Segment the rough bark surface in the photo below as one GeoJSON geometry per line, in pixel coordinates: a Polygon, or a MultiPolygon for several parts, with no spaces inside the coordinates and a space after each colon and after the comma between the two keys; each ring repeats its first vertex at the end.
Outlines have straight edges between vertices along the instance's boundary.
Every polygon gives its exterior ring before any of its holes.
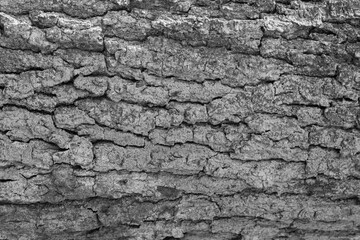
{"type": "Polygon", "coordinates": [[[256,240],[279,239],[360,240],[360,235],[360,67],[360,0],[83,0],[0,0],[0,240],[54,240],[58,239],[135,240],[256,240]]]}

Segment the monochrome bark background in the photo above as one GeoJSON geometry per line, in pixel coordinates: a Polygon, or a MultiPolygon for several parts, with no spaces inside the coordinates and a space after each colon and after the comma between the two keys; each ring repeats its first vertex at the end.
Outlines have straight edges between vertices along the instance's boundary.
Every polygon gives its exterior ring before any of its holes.
{"type": "Polygon", "coordinates": [[[161,240],[182,239],[186,240],[337,239],[360,240],[360,134],[359,130],[360,58],[360,0],[95,0],[0,0],[0,240],[70,239],[123,240],[127,239],[161,240]]]}

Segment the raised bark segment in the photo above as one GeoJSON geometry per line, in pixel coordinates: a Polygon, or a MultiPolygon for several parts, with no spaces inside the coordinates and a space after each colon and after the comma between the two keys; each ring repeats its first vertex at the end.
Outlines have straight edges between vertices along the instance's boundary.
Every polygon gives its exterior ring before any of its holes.
{"type": "Polygon", "coordinates": [[[64,239],[205,240],[332,239],[355,240],[360,238],[360,135],[359,131],[360,63],[360,3],[355,0],[220,0],[125,0],[1,0],[0,8],[0,239],[13,240],[64,239]]]}

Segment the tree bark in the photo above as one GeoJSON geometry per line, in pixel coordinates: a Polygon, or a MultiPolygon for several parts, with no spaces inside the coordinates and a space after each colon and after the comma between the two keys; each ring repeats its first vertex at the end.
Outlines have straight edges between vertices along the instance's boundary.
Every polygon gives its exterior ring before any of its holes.
{"type": "Polygon", "coordinates": [[[254,240],[283,239],[360,240],[360,124],[359,120],[360,72],[360,0],[68,0],[0,0],[0,240],[54,240],[58,239],[135,240],[254,240]]]}

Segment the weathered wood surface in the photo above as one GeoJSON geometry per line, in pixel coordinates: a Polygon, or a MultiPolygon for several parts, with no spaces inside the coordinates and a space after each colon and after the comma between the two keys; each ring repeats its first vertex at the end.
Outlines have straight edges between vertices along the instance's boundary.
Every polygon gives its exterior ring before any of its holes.
{"type": "Polygon", "coordinates": [[[265,240],[269,239],[360,240],[360,124],[359,119],[360,71],[360,0],[221,0],[0,0],[0,240],[106,239],[167,240],[265,240]]]}

